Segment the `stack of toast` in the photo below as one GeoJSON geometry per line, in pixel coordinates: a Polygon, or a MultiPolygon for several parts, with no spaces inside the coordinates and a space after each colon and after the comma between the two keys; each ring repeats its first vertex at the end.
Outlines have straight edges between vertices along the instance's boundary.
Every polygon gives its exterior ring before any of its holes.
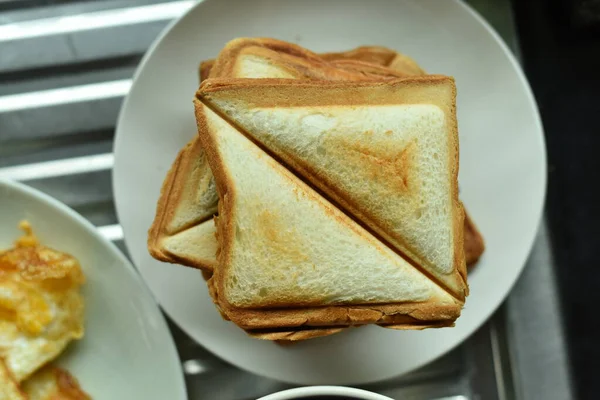
{"type": "Polygon", "coordinates": [[[417,329],[452,326],[459,316],[468,292],[466,265],[474,265],[484,250],[483,240],[458,198],[458,136],[455,105],[456,90],[452,77],[426,74],[412,58],[383,47],[370,46],[339,53],[316,54],[295,44],[264,38],[240,38],[227,43],[216,59],[202,62],[199,68],[201,84],[194,100],[198,131],[178,155],[164,181],[148,240],[148,249],[155,259],[201,269],[220,313],[256,338],[295,341],[336,333],[348,327],[374,324],[393,329],[417,329]]]}

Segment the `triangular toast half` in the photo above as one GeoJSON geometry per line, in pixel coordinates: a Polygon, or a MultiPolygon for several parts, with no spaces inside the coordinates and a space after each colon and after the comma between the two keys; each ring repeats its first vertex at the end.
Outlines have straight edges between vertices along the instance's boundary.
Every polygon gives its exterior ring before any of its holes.
{"type": "Polygon", "coordinates": [[[217,211],[217,203],[218,199],[214,185],[214,179],[198,137],[196,135],[179,153],[164,181],[157,206],[155,218],[148,235],[148,249],[153,257],[162,261],[182,264],[204,269],[211,270],[216,262],[215,258],[216,240],[214,236],[214,227],[213,216],[217,211]]]}
{"type": "Polygon", "coordinates": [[[218,264],[210,283],[214,297],[222,313],[242,328],[250,330],[320,326],[328,327],[358,325],[369,323],[394,324],[409,328],[448,326],[459,316],[463,303],[457,300],[404,259],[386,246],[248,139],[228,122],[197,100],[195,104],[199,133],[219,192],[219,216],[216,220],[219,241],[218,264]]]}
{"type": "Polygon", "coordinates": [[[203,83],[197,93],[197,98],[220,114],[289,169],[300,176],[390,247],[404,255],[461,300],[467,293],[463,238],[464,211],[458,199],[458,138],[455,107],[455,86],[452,78],[441,76],[420,76],[382,83],[269,80],[209,80],[203,83]]]}

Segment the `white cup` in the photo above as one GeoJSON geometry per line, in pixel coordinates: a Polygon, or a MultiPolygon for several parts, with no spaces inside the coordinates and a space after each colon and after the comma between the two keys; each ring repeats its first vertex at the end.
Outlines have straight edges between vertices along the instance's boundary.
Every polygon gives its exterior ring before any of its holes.
{"type": "Polygon", "coordinates": [[[347,387],[335,386],[313,386],[309,387],[303,387],[291,389],[268,395],[257,400],[292,400],[301,399],[313,396],[338,396],[341,400],[345,398],[355,400],[393,400],[391,398],[364,390],[347,387]]]}

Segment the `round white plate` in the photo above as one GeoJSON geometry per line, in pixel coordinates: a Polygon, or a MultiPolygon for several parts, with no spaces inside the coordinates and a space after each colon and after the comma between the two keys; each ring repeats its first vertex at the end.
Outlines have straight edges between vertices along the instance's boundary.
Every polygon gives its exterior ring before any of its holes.
{"type": "Polygon", "coordinates": [[[479,327],[502,302],[522,270],[536,233],[544,200],[546,176],[545,147],[539,116],[528,84],[514,58],[495,32],[476,14],[461,2],[432,0],[396,1],[329,0],[316,2],[267,0],[253,1],[229,1],[207,0],[194,8],[172,26],[157,42],[143,60],[120,116],[115,148],[114,188],[118,212],[128,247],[143,276],[166,312],[194,339],[228,362],[258,374],[298,384],[357,384],[385,379],[419,367],[457,346],[479,327]],[[197,66],[200,61],[214,57],[229,39],[244,36],[266,36],[295,42],[315,51],[340,51],[367,44],[383,45],[413,56],[427,71],[455,76],[458,90],[458,115],[461,150],[460,180],[461,198],[485,237],[487,248],[484,256],[470,276],[471,292],[462,315],[454,329],[401,332],[373,327],[362,328],[288,347],[252,339],[230,323],[223,321],[211,301],[200,273],[194,270],[157,262],[149,256],[146,247],[147,230],[152,222],[162,181],[177,152],[196,132],[192,99],[198,85],[197,66]]]}
{"type": "Polygon", "coordinates": [[[44,194],[21,184],[0,180],[0,249],[11,248],[13,241],[23,233],[17,228],[20,220],[27,219],[43,244],[71,254],[79,260],[86,276],[86,283],[83,288],[85,303],[85,336],[82,340],[72,343],[55,363],[64,367],[79,380],[82,388],[96,400],[131,399],[186,399],[185,385],[180,362],[165,320],[150,293],[130,263],[115,246],[100,236],[92,225],[79,215],[64,205],[44,194]]]}

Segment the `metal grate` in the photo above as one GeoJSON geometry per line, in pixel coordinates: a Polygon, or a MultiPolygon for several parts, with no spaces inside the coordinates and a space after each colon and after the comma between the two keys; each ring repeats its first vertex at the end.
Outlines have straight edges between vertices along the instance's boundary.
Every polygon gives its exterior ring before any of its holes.
{"type": "MultiPolygon", "coordinates": [[[[47,193],[73,208],[96,225],[104,236],[113,241],[126,253],[122,232],[115,214],[110,172],[113,164],[112,145],[115,124],[120,106],[131,85],[131,77],[142,55],[167,23],[183,14],[194,5],[195,1],[121,0],[81,1],[50,0],[0,1],[0,178],[19,180],[47,193]]],[[[559,318],[545,318],[543,327],[546,332],[557,332],[552,347],[538,350],[528,328],[535,319],[522,311],[531,308],[535,314],[544,305],[547,314],[557,316],[552,308],[554,292],[548,245],[543,228],[541,241],[534,253],[535,265],[531,265],[505,308],[501,308],[491,320],[463,345],[437,361],[408,375],[366,388],[399,399],[501,399],[524,398],[522,394],[535,393],[535,380],[543,381],[536,361],[550,354],[556,363],[554,370],[545,362],[546,373],[552,373],[557,399],[569,398],[559,318]],[[535,282],[542,278],[547,283],[542,292],[535,290],[535,282]],[[518,380],[517,376],[527,376],[527,380],[518,380]]],[[[231,366],[213,356],[171,323],[170,327],[175,338],[186,375],[190,399],[250,400],[289,386],[256,376],[231,366]]],[[[472,0],[472,4],[485,14],[514,49],[515,41],[509,0],[472,0]]]]}

